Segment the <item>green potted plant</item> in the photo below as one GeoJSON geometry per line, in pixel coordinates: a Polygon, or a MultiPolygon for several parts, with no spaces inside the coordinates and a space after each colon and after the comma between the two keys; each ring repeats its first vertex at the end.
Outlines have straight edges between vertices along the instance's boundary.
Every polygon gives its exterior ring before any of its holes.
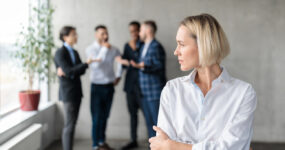
{"type": "Polygon", "coordinates": [[[37,8],[33,8],[30,14],[29,19],[29,25],[23,28],[16,43],[17,49],[13,55],[18,61],[18,63],[26,74],[25,79],[27,79],[29,84],[28,89],[19,92],[19,97],[21,109],[25,111],[30,111],[37,110],[40,99],[40,90],[34,90],[34,83],[36,78],[38,82],[44,81],[49,84],[50,77],[53,75],[50,72],[50,68],[52,61],[52,49],[54,48],[54,44],[52,32],[52,24],[51,20],[54,9],[49,7],[48,3],[43,3],[45,4],[40,4],[37,8]]]}

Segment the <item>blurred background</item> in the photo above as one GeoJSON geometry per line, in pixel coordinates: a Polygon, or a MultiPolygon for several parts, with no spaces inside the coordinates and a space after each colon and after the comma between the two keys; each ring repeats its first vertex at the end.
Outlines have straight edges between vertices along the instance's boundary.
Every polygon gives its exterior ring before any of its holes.
{"type": "MultiPolygon", "coordinates": [[[[51,51],[52,55],[62,44],[59,38],[59,31],[63,26],[68,25],[75,26],[78,34],[78,42],[75,48],[79,53],[82,60],[86,61],[85,48],[94,41],[94,27],[99,24],[105,24],[109,31],[110,43],[120,49],[122,54],[124,45],[130,38],[128,27],[129,22],[136,20],[142,22],[150,19],[156,21],[158,28],[156,39],[161,42],[167,52],[167,76],[168,80],[191,73],[189,72],[181,72],[176,58],[173,54],[176,46],[175,38],[179,23],[183,19],[188,16],[204,13],[208,13],[216,17],[228,37],[231,48],[231,53],[222,63],[233,76],[248,82],[252,84],[257,93],[258,101],[258,106],[255,113],[253,141],[252,149],[261,150],[265,149],[270,150],[285,149],[285,100],[284,96],[285,88],[285,41],[285,0],[279,0],[174,0],[70,0],[51,0],[47,1],[27,0],[0,0],[0,61],[1,65],[0,72],[0,145],[4,146],[18,139],[17,135],[24,131],[39,128],[40,138],[36,140],[27,138],[21,142],[24,146],[39,145],[37,149],[61,149],[60,142],[61,131],[63,124],[62,104],[58,100],[58,79],[52,80],[53,76],[35,83],[34,87],[41,89],[41,98],[38,111],[26,112],[19,110],[19,103],[18,92],[27,88],[28,82],[24,78],[25,74],[19,66],[15,64],[16,60],[9,54],[16,51],[15,45],[23,26],[29,26],[29,17],[34,6],[39,8],[43,4],[49,8],[54,9],[50,22],[51,31],[48,35],[53,36],[54,46],[51,51]]],[[[107,138],[111,146],[119,148],[129,140],[129,117],[125,94],[123,90],[124,75],[116,89],[107,130],[107,138]]],[[[81,77],[84,95],[76,129],[75,149],[91,149],[90,87],[89,70],[85,75],[81,77]]],[[[138,137],[140,141],[140,149],[147,149],[147,131],[142,113],[140,110],[138,137]]],[[[52,62],[49,68],[50,75],[56,70],[52,62]]]]}

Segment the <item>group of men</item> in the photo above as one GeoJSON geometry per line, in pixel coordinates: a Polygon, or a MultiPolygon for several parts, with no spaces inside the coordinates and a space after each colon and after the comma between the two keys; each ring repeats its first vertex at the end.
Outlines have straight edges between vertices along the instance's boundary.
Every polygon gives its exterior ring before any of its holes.
{"type": "Polygon", "coordinates": [[[113,149],[105,142],[106,137],[105,133],[115,90],[114,87],[119,83],[122,74],[122,70],[126,70],[126,79],[124,85],[124,91],[126,92],[127,104],[131,120],[131,141],[121,149],[127,150],[138,147],[137,138],[138,114],[138,110],[141,109],[144,115],[149,137],[155,136],[155,131],[151,128],[157,124],[157,119],[158,115],[160,94],[166,82],[165,69],[165,63],[166,55],[163,47],[155,38],[157,27],[154,21],[149,20],[142,23],[141,26],[139,22],[134,21],[129,24],[129,29],[131,40],[125,44],[122,56],[119,50],[108,42],[109,37],[107,27],[103,25],[99,25],[95,27],[95,41],[90,45],[86,49],[87,62],[82,62],[77,51],[72,47],[77,41],[77,37],[76,28],[69,26],[63,27],[60,33],[60,38],[64,45],[56,51],[54,60],[56,65],[57,71],[60,81],[59,98],[63,101],[64,109],[64,126],[62,134],[62,142],[64,150],[71,150],[73,146],[73,140],[76,123],[83,94],[81,85],[80,76],[84,74],[87,68],[90,68],[91,94],[90,107],[92,119],[92,138],[93,144],[92,146],[94,150],[109,150],[113,149]]]}

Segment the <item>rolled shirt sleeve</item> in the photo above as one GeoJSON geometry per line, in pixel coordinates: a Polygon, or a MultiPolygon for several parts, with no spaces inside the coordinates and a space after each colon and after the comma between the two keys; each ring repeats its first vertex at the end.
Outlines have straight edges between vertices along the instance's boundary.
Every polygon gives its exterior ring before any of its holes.
{"type": "Polygon", "coordinates": [[[175,128],[171,120],[171,111],[170,102],[170,98],[168,94],[168,93],[172,91],[169,90],[170,86],[169,85],[170,83],[168,82],[163,89],[161,94],[160,103],[158,118],[158,124],[157,126],[161,128],[172,140],[176,140],[175,137],[177,136],[175,130],[175,128]]]}
{"type": "MultiPolygon", "coordinates": [[[[123,72],[122,65],[119,63],[115,61],[116,65],[116,70],[115,74],[116,78],[120,78],[121,77],[123,72]]],[[[117,56],[121,56],[120,51],[117,49],[116,48],[115,59],[117,56]]]]}

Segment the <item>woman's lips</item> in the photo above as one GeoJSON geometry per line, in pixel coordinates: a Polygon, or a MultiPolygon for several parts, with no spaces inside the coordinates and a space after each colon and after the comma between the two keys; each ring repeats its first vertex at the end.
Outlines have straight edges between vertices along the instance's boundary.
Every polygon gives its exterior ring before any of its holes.
{"type": "Polygon", "coordinates": [[[183,62],[182,60],[178,60],[180,64],[183,62]]]}

